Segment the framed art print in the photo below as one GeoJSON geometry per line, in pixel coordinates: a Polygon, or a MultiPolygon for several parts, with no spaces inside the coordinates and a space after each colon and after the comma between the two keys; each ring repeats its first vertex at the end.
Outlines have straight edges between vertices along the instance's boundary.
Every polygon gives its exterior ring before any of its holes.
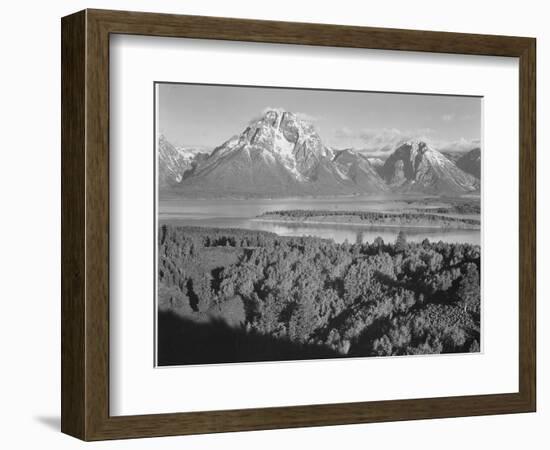
{"type": "Polygon", "coordinates": [[[62,430],[83,440],[94,440],[535,411],[535,39],[525,38],[110,11],[86,10],[62,19],[62,430]]]}

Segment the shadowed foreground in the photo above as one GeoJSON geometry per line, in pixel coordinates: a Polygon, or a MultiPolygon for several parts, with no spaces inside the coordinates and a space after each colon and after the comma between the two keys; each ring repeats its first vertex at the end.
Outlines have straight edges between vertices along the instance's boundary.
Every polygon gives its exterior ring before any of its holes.
{"type": "Polygon", "coordinates": [[[286,339],[280,339],[252,332],[248,332],[242,328],[232,328],[222,321],[213,321],[206,323],[197,323],[169,311],[159,311],[158,318],[158,366],[174,365],[269,361],[316,359],[342,357],[339,353],[327,347],[316,345],[294,343],[286,339]]]}

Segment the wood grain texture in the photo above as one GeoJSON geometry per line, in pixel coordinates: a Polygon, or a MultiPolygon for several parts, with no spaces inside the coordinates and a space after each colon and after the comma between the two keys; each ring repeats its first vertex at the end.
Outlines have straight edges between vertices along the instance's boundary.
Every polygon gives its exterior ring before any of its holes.
{"type": "Polygon", "coordinates": [[[535,411],[536,402],[535,283],[536,279],[535,178],[535,39],[527,38],[264,21],[113,11],[87,10],[62,19],[62,338],[62,430],[66,433],[87,440],[158,436],[419,419],[535,411]],[[520,62],[520,237],[519,392],[505,394],[254,409],[114,417],[109,416],[109,66],[109,37],[111,33],[343,47],[518,57],[520,62]]]}
{"type": "Polygon", "coordinates": [[[61,171],[61,230],[62,234],[61,263],[61,288],[62,294],[61,317],[61,346],[62,360],[61,381],[62,385],[61,426],[62,431],[79,437],[84,436],[85,426],[84,420],[85,402],[85,324],[84,304],[85,298],[84,286],[85,278],[85,210],[84,206],[85,186],[85,67],[85,12],[80,12],[63,19],[61,56],[62,62],[62,106],[61,110],[62,118],[61,140],[62,146],[61,171]]]}
{"type": "Polygon", "coordinates": [[[472,34],[350,26],[239,19],[119,11],[87,10],[88,16],[93,20],[98,20],[113,33],[133,34],[137,35],[179,37],[273,43],[393,50],[468,54],[473,55],[513,56],[520,57],[530,38],[472,34]]]}
{"type": "Polygon", "coordinates": [[[520,58],[520,102],[519,109],[520,129],[519,136],[520,162],[519,221],[519,346],[520,392],[531,406],[532,410],[536,410],[536,41],[532,38],[520,58]]]}

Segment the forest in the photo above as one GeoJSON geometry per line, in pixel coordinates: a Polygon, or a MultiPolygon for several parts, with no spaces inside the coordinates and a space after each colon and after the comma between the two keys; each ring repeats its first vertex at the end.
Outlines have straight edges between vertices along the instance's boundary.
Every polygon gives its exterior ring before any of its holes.
{"type": "Polygon", "coordinates": [[[480,215],[480,209],[479,205],[474,206],[466,204],[464,205],[458,205],[451,207],[446,207],[424,208],[416,208],[415,211],[419,213],[444,214],[451,214],[474,215],[480,215]]]}
{"type": "Polygon", "coordinates": [[[480,351],[480,246],[424,241],[420,243],[408,242],[405,233],[400,232],[395,242],[385,242],[379,237],[371,243],[341,243],[314,237],[284,237],[261,231],[189,227],[161,225],[158,234],[158,310],[159,315],[158,364],[162,365],[343,357],[352,357],[476,352],[480,351]]]}
{"type": "Polygon", "coordinates": [[[448,214],[456,213],[457,214],[466,214],[479,215],[481,211],[481,206],[480,199],[476,197],[472,198],[454,198],[442,196],[436,199],[436,202],[445,204],[446,206],[426,208],[417,207],[418,204],[428,206],[430,206],[434,199],[427,198],[423,199],[413,199],[405,200],[405,202],[412,206],[416,210],[419,212],[430,212],[448,214]]]}
{"type": "MultiPolygon", "coordinates": [[[[460,217],[451,217],[425,212],[403,212],[399,213],[393,212],[353,211],[337,210],[303,210],[289,210],[273,211],[267,212],[259,216],[259,219],[268,220],[300,221],[311,222],[324,222],[335,221],[341,223],[356,223],[374,225],[394,225],[402,227],[413,226],[438,227],[449,228],[479,228],[480,224],[479,219],[460,217]]],[[[441,208],[442,213],[448,213],[452,209],[441,208]]]]}

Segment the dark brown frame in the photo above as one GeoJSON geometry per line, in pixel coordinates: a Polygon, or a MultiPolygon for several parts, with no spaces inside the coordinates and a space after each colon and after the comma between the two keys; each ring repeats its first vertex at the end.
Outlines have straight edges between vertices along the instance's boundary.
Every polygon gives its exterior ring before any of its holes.
{"type": "Polygon", "coordinates": [[[536,410],[536,151],[535,94],[536,58],[536,40],[532,38],[281,22],[99,10],[85,10],[62,18],[62,361],[62,431],[84,440],[96,440],[361,423],[526,412],[536,410]],[[109,35],[113,33],[325,46],[515,57],[519,58],[520,84],[519,115],[520,119],[519,266],[519,393],[283,407],[237,410],[109,417],[109,64],[109,35]]]}

